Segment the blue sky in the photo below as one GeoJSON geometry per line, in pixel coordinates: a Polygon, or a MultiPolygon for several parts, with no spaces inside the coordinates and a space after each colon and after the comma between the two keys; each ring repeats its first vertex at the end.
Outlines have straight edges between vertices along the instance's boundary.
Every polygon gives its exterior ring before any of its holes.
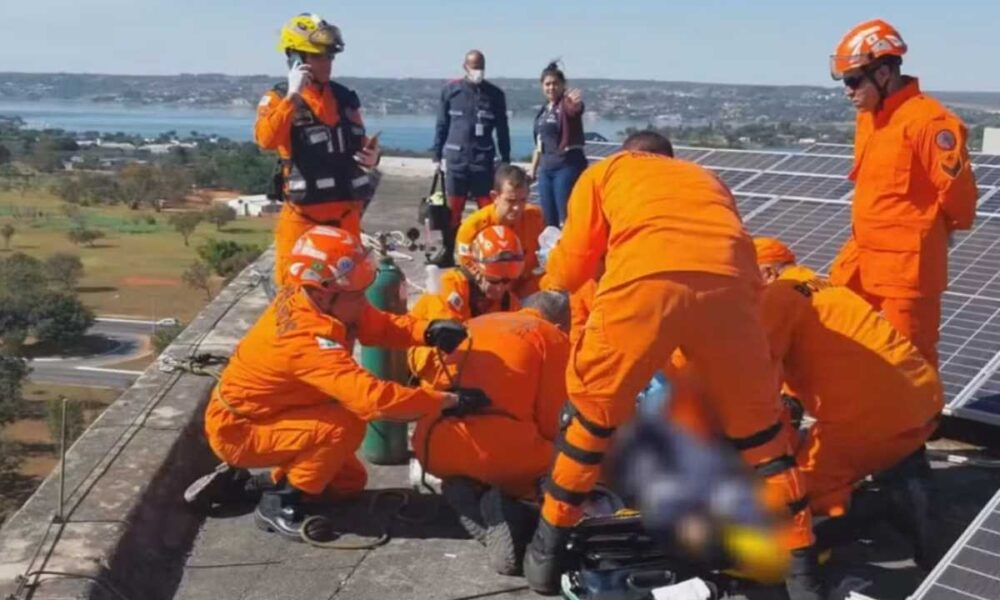
{"type": "Polygon", "coordinates": [[[451,77],[458,73],[464,50],[478,46],[487,53],[487,76],[535,77],[549,58],[562,57],[568,76],[774,84],[833,84],[828,77],[827,58],[839,37],[857,21],[879,16],[896,24],[911,47],[906,69],[921,76],[925,89],[1000,91],[1000,2],[993,0],[866,0],[491,0],[364,0],[332,2],[253,0],[2,0],[0,11],[0,71],[171,74],[182,72],[280,73],[285,63],[274,47],[280,25],[297,12],[314,10],[342,28],[348,49],[338,60],[334,72],[354,76],[451,77]]]}

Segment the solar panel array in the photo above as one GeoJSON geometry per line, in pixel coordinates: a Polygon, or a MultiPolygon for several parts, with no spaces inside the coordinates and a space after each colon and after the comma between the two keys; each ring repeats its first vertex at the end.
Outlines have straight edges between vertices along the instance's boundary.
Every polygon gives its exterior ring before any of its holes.
{"type": "MultiPolygon", "coordinates": [[[[850,203],[854,185],[846,178],[854,163],[852,146],[820,143],[796,152],[754,151],[682,147],[675,148],[676,156],[710,167],[733,191],[742,216],[752,234],[778,237],[790,245],[802,263],[826,273],[850,231],[850,203]]],[[[973,154],[972,159],[979,189],[978,218],[972,231],[957,234],[950,252],[950,285],[942,300],[940,368],[948,402],[947,411],[955,415],[1000,425],[1000,156],[973,154]]],[[[584,149],[589,159],[598,160],[619,150],[618,143],[589,142],[584,149]]]]}
{"type": "Polygon", "coordinates": [[[1000,492],[984,508],[912,596],[909,600],[989,600],[1000,598],[1000,492]]]}

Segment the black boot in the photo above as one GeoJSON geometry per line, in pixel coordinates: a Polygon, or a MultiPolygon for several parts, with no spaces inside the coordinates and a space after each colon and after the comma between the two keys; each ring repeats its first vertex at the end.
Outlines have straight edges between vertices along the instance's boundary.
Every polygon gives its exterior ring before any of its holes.
{"type": "Polygon", "coordinates": [[[210,473],[199,478],[189,485],[184,494],[184,501],[194,507],[201,509],[208,509],[214,504],[222,504],[237,503],[246,499],[243,493],[244,485],[252,479],[250,472],[245,469],[234,467],[225,463],[221,463],[210,473]]]}
{"type": "Polygon", "coordinates": [[[450,268],[455,266],[455,246],[456,242],[457,228],[453,228],[449,227],[442,231],[442,246],[427,261],[441,268],[450,268]]]}
{"type": "Polygon", "coordinates": [[[553,595],[560,593],[560,578],[565,569],[566,544],[569,537],[569,529],[551,525],[543,519],[539,519],[538,525],[531,543],[526,552],[523,568],[525,578],[532,590],[540,594],[553,595]]]}
{"type": "Polygon", "coordinates": [[[814,547],[792,550],[788,576],[786,580],[786,589],[790,600],[821,600],[825,598],[821,579],[818,572],[819,568],[816,552],[814,547]]]}
{"type": "Polygon", "coordinates": [[[302,542],[301,529],[305,516],[301,506],[302,492],[286,482],[280,488],[263,493],[254,514],[254,520],[257,527],[263,530],[276,533],[291,541],[302,542]]]}
{"type": "Polygon", "coordinates": [[[531,535],[531,527],[537,520],[538,515],[531,510],[526,504],[504,494],[497,488],[492,488],[481,497],[480,509],[487,528],[485,539],[490,566],[500,575],[517,575],[521,573],[525,550],[531,535]]]}
{"type": "Polygon", "coordinates": [[[921,568],[927,570],[934,567],[939,555],[939,545],[935,537],[935,525],[932,492],[931,469],[923,447],[894,467],[878,475],[875,479],[885,486],[891,506],[889,513],[889,523],[913,545],[915,563],[921,568]]]}
{"type": "Polygon", "coordinates": [[[441,493],[446,502],[458,516],[460,523],[472,538],[483,545],[487,544],[487,530],[480,507],[483,485],[470,478],[464,477],[451,477],[443,480],[441,486],[441,493]]]}

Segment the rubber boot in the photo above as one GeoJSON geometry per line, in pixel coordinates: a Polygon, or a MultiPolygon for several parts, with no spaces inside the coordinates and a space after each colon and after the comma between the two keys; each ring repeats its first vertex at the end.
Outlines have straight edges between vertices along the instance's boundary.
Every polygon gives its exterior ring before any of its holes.
{"type": "Polygon", "coordinates": [[[465,477],[451,477],[443,480],[441,487],[442,496],[451,509],[457,514],[460,523],[468,534],[480,544],[487,545],[487,529],[480,506],[480,501],[483,494],[483,485],[473,479],[465,477]]]}
{"type": "Polygon", "coordinates": [[[786,580],[786,590],[790,600],[821,600],[825,599],[822,581],[818,574],[819,569],[816,551],[814,547],[792,550],[788,576],[786,580]]]}
{"type": "Polygon", "coordinates": [[[935,527],[932,492],[931,469],[923,447],[894,467],[878,475],[875,480],[884,485],[889,497],[891,508],[889,512],[889,523],[912,544],[914,555],[914,561],[921,568],[927,570],[933,568],[938,557],[938,544],[935,538],[935,527]]]}
{"type": "Polygon", "coordinates": [[[187,504],[200,509],[206,509],[215,504],[228,504],[247,500],[243,493],[245,484],[253,478],[250,472],[245,469],[234,467],[225,463],[221,463],[210,473],[199,478],[189,485],[184,494],[184,499],[187,504]]]}
{"type": "Polygon", "coordinates": [[[531,533],[530,528],[533,522],[537,522],[537,514],[524,503],[504,494],[497,488],[491,488],[481,497],[480,508],[487,529],[485,539],[490,566],[500,575],[519,575],[522,570],[522,563],[527,545],[530,540],[531,533]]]}
{"type": "Polygon", "coordinates": [[[569,528],[557,527],[548,523],[545,519],[540,519],[531,543],[526,552],[523,568],[524,575],[531,589],[537,593],[545,595],[554,595],[560,593],[560,577],[566,569],[566,545],[570,532],[569,528]]]}
{"type": "Polygon", "coordinates": [[[435,254],[431,256],[428,262],[437,265],[440,269],[455,267],[455,251],[457,231],[457,227],[453,228],[449,225],[446,229],[442,231],[442,247],[435,254]]]}
{"type": "Polygon", "coordinates": [[[301,529],[305,516],[301,506],[302,492],[286,482],[280,488],[262,493],[260,500],[254,514],[254,520],[257,527],[265,531],[276,533],[282,537],[291,541],[302,542],[301,529]]]}

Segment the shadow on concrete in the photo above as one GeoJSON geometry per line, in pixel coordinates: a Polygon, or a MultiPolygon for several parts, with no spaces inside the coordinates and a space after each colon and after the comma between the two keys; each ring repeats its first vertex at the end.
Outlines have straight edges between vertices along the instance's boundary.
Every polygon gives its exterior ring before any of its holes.
{"type": "Polygon", "coordinates": [[[339,531],[361,537],[377,537],[387,530],[393,538],[414,539],[469,539],[468,535],[461,526],[453,512],[438,495],[421,494],[396,488],[392,489],[367,489],[357,498],[312,506],[312,513],[326,515],[332,520],[339,531]],[[403,500],[404,493],[409,500],[403,500]]]}

